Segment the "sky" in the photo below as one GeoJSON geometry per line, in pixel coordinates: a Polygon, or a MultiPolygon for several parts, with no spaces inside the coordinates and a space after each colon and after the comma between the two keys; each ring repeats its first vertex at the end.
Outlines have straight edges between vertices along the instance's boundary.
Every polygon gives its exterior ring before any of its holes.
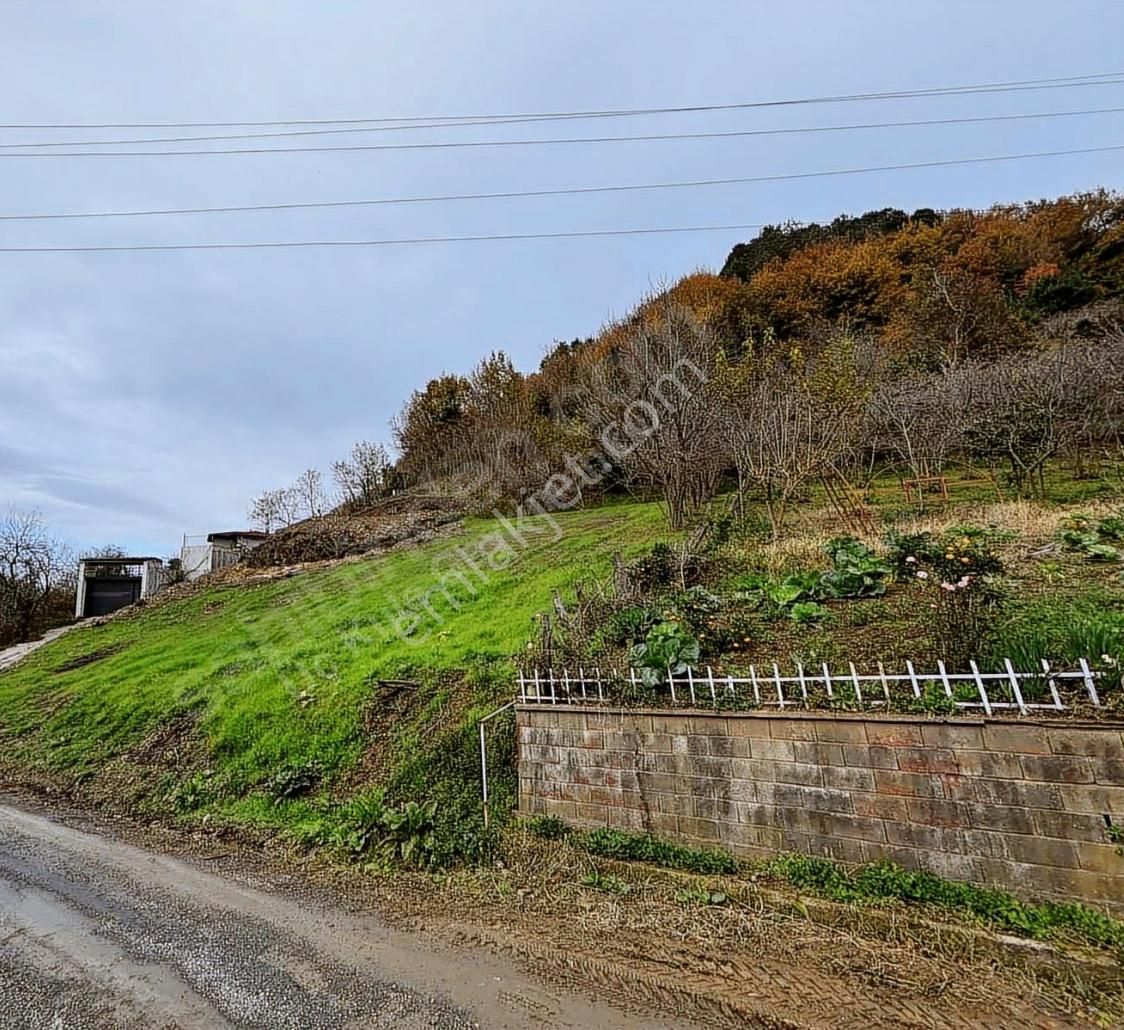
{"type": "MultiPolygon", "coordinates": [[[[0,253],[0,508],[33,509],[80,550],[112,542],[134,552],[172,555],[183,535],[240,527],[252,496],[344,455],[356,439],[391,441],[388,423],[412,390],[444,371],[465,372],[495,348],[531,371],[553,341],[588,336],[655,286],[701,268],[717,269],[745,230],[643,236],[351,248],[107,253],[0,253]]],[[[748,0],[429,0],[428,4],[335,0],[195,0],[191,3],[0,0],[0,122],[10,125],[386,118],[710,105],[1084,75],[1123,70],[1124,3],[1107,0],[878,0],[755,2],[748,0]]],[[[769,175],[1124,144],[1124,113],[1065,118],[701,140],[305,154],[0,159],[0,215],[335,201],[769,175]]],[[[0,221],[0,247],[354,239],[814,221],[881,207],[980,207],[1121,184],[1124,151],[1007,162],[660,191],[290,211],[77,220],[0,221]]],[[[1104,87],[637,117],[563,123],[385,131],[285,140],[300,146],[747,130],[1124,107],[1124,84],[1104,87]]],[[[264,129],[4,129],[0,143],[260,132],[264,129]]]]}

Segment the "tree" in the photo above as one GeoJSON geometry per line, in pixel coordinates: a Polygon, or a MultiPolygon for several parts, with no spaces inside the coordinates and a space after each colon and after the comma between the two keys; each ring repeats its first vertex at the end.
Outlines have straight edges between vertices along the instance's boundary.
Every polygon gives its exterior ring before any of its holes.
{"type": "Polygon", "coordinates": [[[583,414],[600,441],[608,460],[622,469],[630,483],[659,490],[671,528],[681,528],[690,516],[713,496],[725,459],[720,442],[721,411],[714,374],[718,349],[713,331],[689,310],[664,298],[657,309],[642,320],[630,322],[604,358],[585,364],[583,414]]]}
{"type": "Polygon", "coordinates": [[[51,607],[52,598],[63,591],[71,592],[75,579],[75,559],[69,548],[49,534],[39,513],[10,510],[0,521],[0,645],[28,640],[45,627],[44,622],[51,607]]]}
{"type": "Polygon", "coordinates": [[[291,489],[280,488],[265,491],[251,502],[248,514],[252,525],[259,530],[270,533],[290,525],[296,520],[294,497],[291,489]]]}
{"type": "Polygon", "coordinates": [[[379,443],[361,441],[354,444],[348,457],[332,463],[332,474],[343,501],[353,507],[367,507],[388,493],[392,463],[385,447],[379,443]]]}
{"type": "Polygon", "coordinates": [[[745,370],[729,379],[723,430],[738,474],[741,491],[754,485],[762,494],[774,539],[780,537],[791,501],[813,479],[843,476],[843,469],[863,438],[865,394],[851,341],[843,339],[823,351],[816,361],[806,365],[801,351],[791,352],[787,361],[773,360],[745,370]]]}
{"type": "Polygon", "coordinates": [[[318,517],[323,515],[326,501],[324,492],[322,475],[319,470],[309,468],[300,474],[294,484],[290,489],[290,494],[298,512],[308,517],[318,517]]]}

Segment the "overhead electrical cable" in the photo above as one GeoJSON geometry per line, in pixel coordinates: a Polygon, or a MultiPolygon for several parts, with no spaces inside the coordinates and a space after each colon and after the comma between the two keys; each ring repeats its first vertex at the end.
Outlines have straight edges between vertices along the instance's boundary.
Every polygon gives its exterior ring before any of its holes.
{"type": "Polygon", "coordinates": [[[798,180],[883,172],[1013,161],[1124,150],[1124,144],[1095,147],[1053,150],[1018,154],[995,155],[802,172],[648,183],[634,183],[473,193],[250,205],[125,211],[80,212],[29,215],[13,214],[0,215],[0,221],[159,216],[360,207],[471,201],[479,201],[626,192],[653,191],[798,180]]]}
{"type": "MultiPolygon", "coordinates": [[[[521,147],[549,145],[600,144],[759,137],[826,133],[863,130],[1010,122],[1115,114],[1124,112],[1124,106],[1104,108],[891,121],[741,130],[609,136],[368,144],[315,147],[230,148],[216,149],[145,151],[37,152],[37,148],[76,146],[101,146],[245,139],[308,134],[312,133],[278,133],[201,137],[171,137],[125,140],[101,140],[0,143],[0,157],[122,157],[307,153],[521,147]]],[[[363,128],[335,130],[313,130],[317,132],[364,132],[363,128]]]]}
{"type": "Polygon", "coordinates": [[[535,233],[492,234],[359,240],[291,241],[238,243],[129,245],[119,246],[39,247],[34,248],[0,247],[0,253],[60,253],[204,250],[271,249],[310,247],[337,248],[391,246],[414,244],[488,241],[505,241],[658,234],[741,230],[761,228],[762,224],[752,223],[723,225],[589,230],[535,233]]]}
{"type": "Polygon", "coordinates": [[[1047,89],[1096,87],[1121,83],[1124,79],[1124,70],[1094,74],[903,90],[892,90],[759,101],[638,108],[519,113],[377,117],[309,118],[211,121],[0,123],[0,129],[90,129],[264,127],[303,125],[369,125],[398,123],[405,125],[427,122],[486,122],[511,119],[552,120],[709,112],[881,100],[1031,91],[1047,89]]]}

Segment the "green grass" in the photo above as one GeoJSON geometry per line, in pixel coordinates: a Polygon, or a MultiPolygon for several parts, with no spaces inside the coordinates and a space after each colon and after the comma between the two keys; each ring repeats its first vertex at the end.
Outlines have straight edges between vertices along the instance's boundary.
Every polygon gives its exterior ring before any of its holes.
{"type": "Polygon", "coordinates": [[[1024,902],[1003,891],[946,880],[926,871],[909,871],[891,862],[881,861],[851,869],[825,858],[793,854],[778,857],[762,866],[766,873],[799,889],[814,892],[840,902],[867,902],[891,900],[912,904],[926,904],[964,913],[1000,929],[1035,939],[1071,936],[1104,949],[1124,954],[1124,923],[1084,905],[1068,902],[1024,902]]]}
{"type": "Polygon", "coordinates": [[[377,700],[378,680],[407,679],[421,683],[397,718],[379,725],[391,754],[383,778],[397,781],[402,790],[426,788],[433,741],[460,739],[476,718],[513,694],[513,657],[533,633],[533,616],[579,577],[606,574],[614,551],[630,556],[666,534],[659,508],[651,504],[629,504],[558,515],[559,538],[542,517],[531,522],[542,529],[526,550],[500,552],[495,521],[474,520],[456,537],[374,558],[254,585],[211,588],[104,624],[79,628],[0,676],[0,730],[5,762],[47,769],[79,778],[94,776],[141,744],[163,725],[185,720],[205,751],[205,769],[177,785],[181,812],[211,806],[234,818],[285,824],[295,812],[286,806],[243,802],[243,794],[283,770],[317,765],[327,785],[358,763],[373,736],[363,720],[377,700]],[[449,578],[449,596],[433,592],[433,612],[411,636],[401,637],[392,624],[400,605],[409,606],[459,559],[458,549],[471,555],[488,579],[469,574],[469,584],[449,578]],[[480,552],[491,547],[503,568],[488,567],[480,552]]]}

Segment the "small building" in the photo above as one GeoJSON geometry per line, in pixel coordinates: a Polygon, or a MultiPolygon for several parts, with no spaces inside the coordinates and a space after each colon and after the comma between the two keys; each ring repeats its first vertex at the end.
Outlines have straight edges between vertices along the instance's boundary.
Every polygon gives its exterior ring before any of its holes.
{"type": "Polygon", "coordinates": [[[160,558],[120,556],[98,557],[81,558],[79,565],[75,614],[77,618],[105,615],[157,594],[164,584],[163,562],[160,558]]]}
{"type": "Polygon", "coordinates": [[[260,545],[267,537],[266,533],[253,530],[212,532],[204,537],[184,536],[180,557],[183,578],[190,581],[217,570],[237,564],[247,552],[260,545]]]}

